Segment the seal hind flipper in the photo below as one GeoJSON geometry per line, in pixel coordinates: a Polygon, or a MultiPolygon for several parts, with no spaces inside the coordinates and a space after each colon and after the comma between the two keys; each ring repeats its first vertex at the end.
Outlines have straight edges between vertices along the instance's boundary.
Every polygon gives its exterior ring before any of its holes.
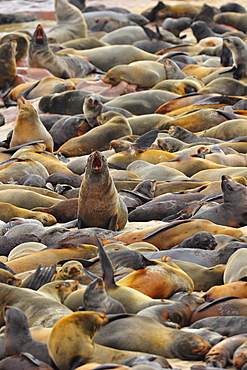
{"type": "Polygon", "coordinates": [[[41,269],[41,265],[38,266],[28,286],[29,289],[37,290],[42,286],[47,283],[50,282],[56,270],[56,264],[55,264],[51,267],[43,267],[43,269],[41,269]]]}
{"type": "Polygon", "coordinates": [[[110,252],[109,255],[111,261],[115,264],[126,267],[131,268],[135,270],[143,269],[144,268],[151,265],[156,265],[156,263],[148,259],[140,253],[138,251],[132,250],[117,250],[119,251],[110,252]]]}
{"type": "Polygon", "coordinates": [[[103,278],[106,288],[116,287],[116,286],[114,278],[114,273],[112,265],[110,260],[107,254],[104,249],[103,245],[97,235],[95,235],[96,242],[96,246],[98,247],[100,263],[103,275],[103,278]]]}
{"type": "Polygon", "coordinates": [[[159,131],[158,129],[154,129],[147,132],[146,132],[139,137],[132,143],[131,148],[133,148],[139,152],[143,152],[150,148],[150,147],[156,139],[158,135],[159,131]]]}
{"type": "Polygon", "coordinates": [[[100,278],[99,276],[95,274],[90,271],[87,270],[83,268],[83,271],[87,277],[88,277],[92,280],[100,278]]]}

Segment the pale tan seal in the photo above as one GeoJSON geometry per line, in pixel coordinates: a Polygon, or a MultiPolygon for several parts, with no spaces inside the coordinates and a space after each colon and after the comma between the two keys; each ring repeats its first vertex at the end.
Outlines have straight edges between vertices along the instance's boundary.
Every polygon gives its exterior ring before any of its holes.
{"type": "Polygon", "coordinates": [[[14,128],[12,137],[10,143],[10,148],[21,144],[30,142],[36,140],[43,140],[46,146],[46,149],[51,152],[53,151],[53,139],[40,120],[37,112],[33,105],[21,96],[18,100],[18,114],[16,122],[14,128]]]}

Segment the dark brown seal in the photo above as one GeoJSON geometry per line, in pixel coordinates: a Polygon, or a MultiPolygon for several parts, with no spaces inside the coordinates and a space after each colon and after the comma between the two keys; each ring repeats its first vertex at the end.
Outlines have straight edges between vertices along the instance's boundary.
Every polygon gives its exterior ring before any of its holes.
{"type": "Polygon", "coordinates": [[[89,227],[99,227],[114,230],[119,230],[123,229],[127,221],[127,216],[128,212],[125,204],[119,196],[109,172],[106,158],[100,153],[100,152],[96,151],[89,156],[83,181],[80,188],[78,204],[78,228],[89,227]]]}

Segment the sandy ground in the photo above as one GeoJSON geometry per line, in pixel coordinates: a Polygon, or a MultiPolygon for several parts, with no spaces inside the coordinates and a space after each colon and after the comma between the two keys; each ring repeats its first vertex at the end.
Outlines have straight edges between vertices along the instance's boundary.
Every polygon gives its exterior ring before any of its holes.
{"type": "MultiPolygon", "coordinates": [[[[32,1],[24,0],[7,0],[2,1],[0,0],[0,13],[9,14],[7,13],[29,11],[35,8],[40,10],[49,12],[54,10],[54,0],[36,0],[32,1]]],[[[144,10],[156,5],[157,1],[147,0],[125,0],[124,2],[121,0],[108,0],[106,1],[87,1],[87,5],[98,4],[103,4],[108,7],[115,6],[125,7],[133,12],[140,13],[144,10]]],[[[5,139],[6,135],[13,127],[17,110],[14,106],[8,109],[8,113],[6,116],[6,124],[0,128],[0,140],[5,139]]],[[[35,21],[24,24],[4,25],[0,25],[0,34],[8,33],[18,28],[24,28],[29,30],[32,32],[40,21],[35,21]]],[[[190,361],[182,361],[178,359],[168,359],[168,360],[174,369],[189,370],[191,366],[196,364],[205,365],[205,363],[201,361],[194,362],[190,361]]],[[[140,229],[161,223],[158,221],[151,221],[149,222],[141,223],[137,222],[133,223],[128,223],[125,230],[140,229]]],[[[187,2],[194,5],[202,5],[206,3],[209,5],[219,7],[227,2],[226,1],[220,0],[216,2],[212,0],[196,0],[187,2]]],[[[41,20],[45,28],[50,28],[55,22],[51,20],[41,20]]],[[[181,3],[186,0],[175,1],[170,0],[162,2],[172,5],[181,3]]],[[[246,7],[246,0],[239,0],[238,3],[246,7]]],[[[33,105],[37,106],[38,102],[37,100],[33,105]]],[[[243,228],[247,233],[247,227],[243,228]]],[[[232,367],[228,367],[228,369],[233,369],[232,367]]]]}

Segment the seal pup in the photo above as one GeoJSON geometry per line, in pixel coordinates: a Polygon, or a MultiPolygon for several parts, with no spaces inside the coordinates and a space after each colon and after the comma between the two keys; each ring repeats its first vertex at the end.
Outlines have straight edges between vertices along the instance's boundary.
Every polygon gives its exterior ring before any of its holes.
{"type": "Polygon", "coordinates": [[[32,38],[30,42],[28,53],[28,63],[30,67],[44,68],[51,72],[54,76],[66,79],[76,77],[81,78],[92,72],[96,72],[96,67],[87,60],[83,58],[79,57],[73,57],[58,55],[53,53],[48,43],[47,36],[42,26],[38,24],[33,34],[32,38]]]}
{"type": "Polygon", "coordinates": [[[119,230],[123,229],[127,222],[128,212],[126,205],[119,196],[109,172],[106,158],[100,153],[100,152],[96,151],[89,156],[85,171],[85,175],[80,187],[78,203],[78,228],[91,227],[99,227],[114,230],[119,230]]]}
{"type": "Polygon", "coordinates": [[[100,124],[96,117],[100,116],[103,113],[107,111],[115,111],[122,114],[126,117],[132,117],[132,114],[126,110],[120,108],[114,107],[107,107],[101,102],[100,97],[96,94],[89,94],[89,95],[85,97],[83,105],[83,111],[85,115],[85,118],[88,123],[92,128],[99,125],[100,124]]]}
{"type": "MultiPolygon", "coordinates": [[[[105,314],[92,311],[87,311],[85,312],[75,312],[58,321],[53,327],[48,342],[48,347],[49,355],[60,370],[69,370],[89,362],[107,363],[111,362],[115,363],[119,363],[123,360],[131,356],[143,355],[144,353],[141,352],[127,351],[103,346],[93,342],[93,338],[98,330],[109,321],[105,314]]],[[[165,367],[169,367],[170,365],[164,357],[159,356],[158,361],[165,367]]]]}
{"type": "Polygon", "coordinates": [[[88,270],[84,270],[86,275],[92,279],[94,279],[87,287],[83,295],[83,310],[87,311],[91,311],[102,312],[106,314],[126,313],[126,311],[121,303],[109,296],[107,294],[105,290],[103,279],[101,277],[93,276],[88,270]]]}
{"type": "Polygon", "coordinates": [[[57,24],[48,31],[48,42],[53,43],[57,43],[59,44],[70,40],[87,37],[87,24],[84,17],[83,13],[77,7],[66,0],[55,0],[55,13],[56,11],[57,24]]]}
{"type": "Polygon", "coordinates": [[[19,355],[23,352],[29,352],[38,359],[47,363],[51,365],[51,360],[48,351],[47,344],[43,342],[37,340],[33,338],[30,332],[27,318],[25,314],[22,310],[17,307],[11,307],[7,306],[4,310],[5,327],[4,334],[4,344],[5,352],[6,356],[19,355]]]}
{"type": "Polygon", "coordinates": [[[23,97],[18,98],[18,114],[16,122],[13,131],[12,137],[10,143],[9,148],[36,140],[43,140],[47,150],[50,152],[53,152],[53,140],[51,136],[43,124],[40,120],[37,112],[33,105],[29,102],[23,97]]]}
{"type": "Polygon", "coordinates": [[[237,182],[230,177],[223,175],[221,185],[223,193],[223,198],[224,202],[209,209],[200,212],[200,210],[193,215],[190,219],[206,219],[217,224],[233,227],[245,226],[247,223],[247,219],[245,211],[245,206],[247,199],[247,188],[243,185],[237,182]]]}

